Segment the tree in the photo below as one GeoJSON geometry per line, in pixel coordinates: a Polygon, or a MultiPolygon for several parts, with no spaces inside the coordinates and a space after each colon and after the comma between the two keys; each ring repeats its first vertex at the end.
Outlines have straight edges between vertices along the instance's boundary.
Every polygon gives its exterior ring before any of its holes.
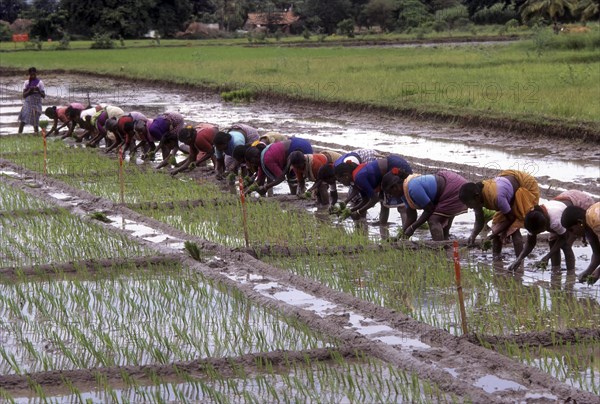
{"type": "Polygon", "coordinates": [[[598,1],[590,0],[581,0],[576,7],[575,11],[582,21],[588,21],[594,19],[598,19],[600,12],[600,7],[598,1]]]}
{"type": "Polygon", "coordinates": [[[527,0],[464,0],[463,2],[467,7],[469,16],[473,16],[476,12],[485,8],[490,8],[496,4],[503,4],[505,8],[509,7],[512,5],[515,9],[519,9],[527,0]]]}
{"type": "Polygon", "coordinates": [[[213,0],[213,4],[215,7],[217,18],[220,28],[229,32],[242,27],[246,19],[245,3],[240,1],[232,0],[213,0]]]}
{"type": "Polygon", "coordinates": [[[521,16],[524,21],[527,21],[535,16],[549,17],[553,22],[557,23],[559,17],[564,16],[566,11],[572,12],[575,8],[574,0],[527,0],[523,5],[520,11],[521,16]]]}
{"type": "Polygon", "coordinates": [[[180,30],[191,14],[191,3],[187,0],[171,0],[167,1],[145,0],[62,0],[62,8],[66,10],[69,16],[67,27],[69,33],[89,37],[95,34],[109,34],[114,37],[133,38],[140,37],[152,29],[158,29],[162,36],[168,36],[180,30]]]}
{"type": "Polygon", "coordinates": [[[211,0],[189,0],[192,7],[192,14],[196,16],[201,16],[207,14],[214,14],[216,9],[215,6],[211,0]]]}
{"type": "Polygon", "coordinates": [[[419,0],[402,0],[400,5],[398,22],[400,29],[417,27],[433,18],[432,14],[428,12],[427,6],[419,0]]]}
{"type": "Polygon", "coordinates": [[[173,36],[177,32],[183,30],[185,24],[189,19],[192,10],[192,6],[189,0],[162,0],[156,2],[154,7],[150,9],[150,15],[152,27],[158,30],[163,37],[173,36]]]}
{"type": "Polygon", "coordinates": [[[58,0],[35,0],[30,8],[22,12],[22,16],[32,21],[32,25],[30,31],[31,36],[38,37],[43,40],[50,38],[55,38],[62,37],[67,20],[67,15],[65,11],[61,10],[58,0]]]}
{"type": "Polygon", "coordinates": [[[370,0],[364,7],[363,13],[367,20],[369,26],[378,25],[382,30],[389,31],[393,30],[396,27],[398,10],[399,6],[398,1],[394,0],[370,0]]]}
{"type": "Polygon", "coordinates": [[[31,28],[31,36],[38,37],[43,40],[48,39],[61,39],[65,34],[65,28],[67,23],[68,17],[67,13],[63,10],[58,10],[58,11],[45,15],[47,16],[37,18],[31,28]]]}
{"type": "Polygon", "coordinates": [[[6,21],[12,23],[18,18],[20,13],[28,9],[28,5],[25,0],[9,0],[11,1],[2,0],[0,3],[0,20],[6,21]]]}
{"type": "Polygon", "coordinates": [[[351,12],[351,4],[350,0],[306,0],[303,12],[305,17],[318,17],[326,33],[334,33],[339,22],[349,17],[351,12]]]}

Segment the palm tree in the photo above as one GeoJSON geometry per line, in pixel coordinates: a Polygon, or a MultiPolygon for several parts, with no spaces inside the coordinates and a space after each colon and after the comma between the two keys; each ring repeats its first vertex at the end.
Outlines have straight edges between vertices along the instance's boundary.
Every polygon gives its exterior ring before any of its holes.
{"type": "Polygon", "coordinates": [[[593,18],[598,16],[600,12],[600,7],[597,1],[591,0],[581,0],[577,6],[576,9],[577,14],[580,15],[581,21],[587,21],[593,18]]]}
{"type": "Polygon", "coordinates": [[[563,16],[566,10],[572,12],[575,10],[576,4],[575,0],[527,0],[522,6],[520,11],[522,19],[526,21],[530,19],[534,16],[546,16],[553,20],[555,24],[557,24],[558,18],[563,16]]]}

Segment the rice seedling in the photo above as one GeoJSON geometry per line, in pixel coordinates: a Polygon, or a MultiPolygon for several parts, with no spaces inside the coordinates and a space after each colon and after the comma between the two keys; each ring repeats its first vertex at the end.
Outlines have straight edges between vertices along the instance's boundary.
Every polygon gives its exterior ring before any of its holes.
{"type": "Polygon", "coordinates": [[[216,357],[239,356],[247,353],[280,350],[298,350],[335,346],[336,342],[321,336],[296,320],[285,317],[250,302],[239,292],[230,292],[221,286],[207,281],[198,274],[185,272],[179,267],[170,266],[146,271],[125,266],[96,274],[89,279],[56,279],[52,281],[28,282],[24,279],[8,284],[0,284],[0,339],[8,342],[1,347],[0,374],[124,365],[139,365],[193,360],[202,357],[216,357]]]}
{"type": "MultiPolygon", "coordinates": [[[[50,142],[47,170],[48,174],[71,185],[97,195],[119,202],[120,196],[119,163],[104,155],[100,155],[96,149],[69,149],[61,142],[50,142]]],[[[186,177],[173,178],[165,172],[157,172],[147,164],[138,166],[134,165],[128,165],[124,167],[124,177],[126,192],[124,196],[126,203],[136,203],[156,200],[156,190],[160,189],[164,197],[162,201],[171,201],[205,199],[216,199],[223,196],[223,192],[216,186],[209,184],[200,185],[190,178],[186,177]]],[[[1,149],[6,148],[7,152],[0,152],[0,157],[4,155],[8,159],[29,169],[43,173],[43,164],[36,160],[31,158],[31,154],[40,151],[35,148],[34,142],[29,149],[21,148],[18,142],[22,137],[5,137],[9,139],[0,139],[2,145],[1,149]]]]}
{"type": "Polygon", "coordinates": [[[581,342],[574,344],[557,344],[551,347],[529,346],[518,346],[513,343],[508,343],[495,347],[501,352],[550,374],[559,380],[573,386],[600,395],[600,376],[599,372],[600,344],[596,342],[581,342]]]}
{"type": "Polygon", "coordinates": [[[83,260],[87,259],[117,257],[132,257],[144,255],[148,251],[121,235],[116,235],[98,225],[87,223],[65,211],[51,215],[28,215],[21,217],[10,217],[0,216],[0,224],[2,231],[2,243],[0,243],[0,267],[21,266],[83,260]]]}
{"type": "Polygon", "coordinates": [[[110,223],[113,221],[107,217],[106,214],[105,214],[101,212],[94,212],[89,215],[92,219],[94,219],[100,221],[104,223],[110,223]]]}
{"type": "MultiPolygon", "coordinates": [[[[444,403],[460,401],[469,402],[468,397],[458,398],[452,395],[444,393],[439,386],[419,379],[416,375],[391,367],[379,361],[363,357],[334,362],[313,360],[303,364],[294,363],[289,365],[274,367],[265,366],[260,373],[240,378],[225,377],[214,369],[209,368],[203,377],[180,374],[181,381],[163,381],[158,377],[152,377],[153,384],[141,384],[130,387],[114,389],[107,385],[100,390],[86,392],[76,391],[60,397],[67,401],[77,399],[78,394],[91,400],[99,400],[111,393],[122,402],[156,401],[161,402],[205,402],[234,403],[242,401],[250,403],[277,402],[407,402],[419,403],[438,402],[444,403]]],[[[52,401],[54,397],[47,397],[52,401]]]]}
{"type": "MultiPolygon", "coordinates": [[[[320,221],[308,212],[282,210],[278,202],[266,201],[255,203],[247,202],[248,231],[254,244],[267,245],[313,246],[365,245],[370,243],[369,237],[355,233],[348,232],[343,228],[337,228],[320,221]]],[[[174,209],[145,211],[147,215],[171,225],[190,234],[201,237],[214,242],[234,247],[245,247],[243,218],[239,204],[233,195],[231,196],[233,203],[209,206],[200,206],[192,210],[175,207],[174,209]]]]}
{"type": "Polygon", "coordinates": [[[239,90],[227,91],[220,94],[222,99],[227,102],[252,102],[256,96],[254,91],[251,89],[241,89],[239,90]]]}
{"type": "Polygon", "coordinates": [[[0,213],[10,215],[11,211],[15,211],[27,209],[42,209],[50,207],[50,204],[42,200],[31,197],[22,191],[9,186],[1,182],[0,183],[0,213]]]}
{"type": "Polygon", "coordinates": [[[197,261],[200,261],[202,257],[201,251],[196,243],[189,241],[185,241],[184,246],[186,250],[187,250],[191,257],[197,261]]]}

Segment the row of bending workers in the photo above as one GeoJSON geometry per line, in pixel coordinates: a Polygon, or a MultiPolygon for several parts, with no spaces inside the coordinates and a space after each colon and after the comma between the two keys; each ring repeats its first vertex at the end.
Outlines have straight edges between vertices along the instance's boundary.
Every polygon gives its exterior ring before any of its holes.
{"type": "MultiPolygon", "coordinates": [[[[171,167],[172,176],[212,162],[217,179],[224,179],[227,174],[240,173],[246,178],[246,193],[256,192],[264,196],[274,187],[286,180],[291,194],[314,197],[318,205],[333,209],[337,206],[348,206],[350,216],[355,220],[365,219],[368,209],[380,204],[378,224],[383,225],[388,222],[390,208],[398,209],[402,222],[402,236],[409,237],[421,226],[427,222],[433,241],[449,240],[451,226],[455,217],[472,209],[475,215],[474,227],[468,239],[468,245],[475,245],[477,238],[484,228],[489,212],[493,214],[489,235],[482,243],[491,238],[493,260],[501,260],[503,244],[512,243],[517,258],[507,268],[513,271],[520,267],[536,245],[537,235],[549,231],[549,250],[536,265],[545,267],[550,260],[553,270],[560,270],[562,250],[567,271],[575,271],[575,257],[572,246],[577,237],[584,237],[593,249],[589,266],[579,277],[579,281],[594,283],[600,278],[600,204],[587,194],[578,190],[567,190],[548,202],[541,203],[538,183],[532,175],[519,170],[503,170],[497,176],[477,182],[471,182],[449,169],[430,173],[417,173],[404,157],[394,154],[384,155],[374,150],[362,149],[342,153],[334,150],[315,150],[308,139],[271,132],[260,134],[256,128],[244,123],[236,123],[227,128],[208,123],[186,126],[182,114],[168,111],[151,118],[138,111],[126,112],[118,106],[108,105],[85,106],[79,103],[46,108],[45,114],[54,121],[48,135],[58,134],[63,127],[68,128],[63,137],[75,137],[76,143],[85,141],[88,147],[97,147],[104,140],[106,153],[122,149],[134,153],[140,148],[143,152],[142,159],[153,160],[159,150],[163,159],[156,168],[171,167]],[[337,182],[349,188],[345,200],[339,203],[337,182]],[[178,150],[188,155],[183,161],[176,161],[175,156],[178,150]],[[73,130],[79,125],[84,132],[75,136],[73,130]],[[524,243],[521,231],[523,227],[528,233],[524,243]],[[313,183],[307,190],[307,180],[313,183]]],[[[36,93],[40,103],[43,92],[36,93]]]]}

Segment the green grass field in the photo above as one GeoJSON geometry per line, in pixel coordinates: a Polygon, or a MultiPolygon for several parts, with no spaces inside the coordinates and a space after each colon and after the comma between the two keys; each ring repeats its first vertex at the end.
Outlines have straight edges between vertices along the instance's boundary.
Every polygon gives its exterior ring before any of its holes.
{"type": "Polygon", "coordinates": [[[136,47],[133,42],[111,50],[77,49],[75,42],[71,51],[34,51],[2,52],[1,67],[24,68],[34,64],[41,71],[59,69],[117,75],[130,78],[142,78],[205,86],[216,89],[249,89],[259,94],[277,93],[294,98],[347,102],[380,106],[391,109],[465,116],[473,115],[538,123],[552,121],[569,124],[600,124],[600,108],[600,30],[596,28],[588,34],[554,36],[549,29],[538,31],[529,39],[510,44],[457,46],[387,47],[355,47],[327,46],[306,48],[277,46],[272,38],[272,46],[250,47],[242,46],[241,39],[231,40],[229,45],[223,45],[225,40],[178,42],[189,46],[174,46],[174,41],[161,41],[161,47],[136,47]]]}

